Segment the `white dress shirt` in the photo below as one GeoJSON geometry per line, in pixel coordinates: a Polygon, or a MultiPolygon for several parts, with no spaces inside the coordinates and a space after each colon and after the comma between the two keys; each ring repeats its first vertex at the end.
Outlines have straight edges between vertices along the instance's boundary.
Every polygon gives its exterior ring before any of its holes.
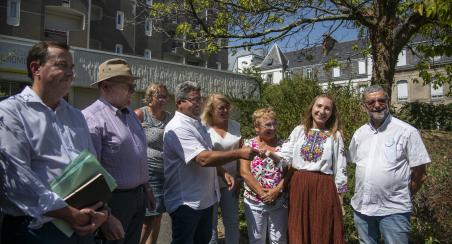
{"type": "Polygon", "coordinates": [[[96,155],[85,120],[80,111],[74,108],[61,98],[55,110],[45,105],[32,89],[26,87],[21,93],[0,102],[0,152],[3,156],[0,165],[0,173],[3,177],[1,187],[1,207],[3,212],[13,215],[26,215],[35,218],[36,227],[52,219],[44,216],[45,213],[68,206],[63,200],[50,190],[49,183],[63,172],[64,168],[85,149],[96,155]]]}
{"type": "Polygon", "coordinates": [[[217,172],[215,167],[202,167],[195,162],[195,158],[199,153],[212,149],[210,138],[205,127],[197,120],[177,111],[165,128],[164,137],[163,155],[164,161],[164,195],[165,205],[169,213],[174,212],[179,206],[184,205],[196,210],[206,209],[219,201],[220,197],[218,182],[217,172]]]}
{"type": "Polygon", "coordinates": [[[351,201],[352,206],[356,211],[369,216],[381,216],[399,213],[411,212],[412,207],[410,190],[411,168],[424,164],[430,163],[430,159],[419,133],[414,127],[388,114],[387,118],[378,129],[373,128],[370,123],[365,124],[356,131],[349,146],[350,160],[356,164],[356,171],[355,176],[356,180],[355,193],[351,201]]]}

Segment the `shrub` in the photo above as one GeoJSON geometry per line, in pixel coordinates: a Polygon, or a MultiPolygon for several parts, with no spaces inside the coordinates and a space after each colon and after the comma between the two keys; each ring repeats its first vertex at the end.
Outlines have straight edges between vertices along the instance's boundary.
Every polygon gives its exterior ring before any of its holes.
{"type": "Polygon", "coordinates": [[[449,243],[452,236],[452,187],[452,164],[451,160],[452,156],[452,150],[450,146],[452,141],[452,132],[426,131],[422,131],[422,136],[432,161],[428,168],[428,177],[424,185],[415,197],[413,202],[414,208],[412,216],[412,243],[449,243]]]}
{"type": "Polygon", "coordinates": [[[411,124],[419,129],[436,129],[450,131],[452,130],[452,104],[438,104],[436,105],[428,103],[418,102],[413,102],[411,103],[405,103],[397,113],[397,116],[401,119],[411,124]]]}

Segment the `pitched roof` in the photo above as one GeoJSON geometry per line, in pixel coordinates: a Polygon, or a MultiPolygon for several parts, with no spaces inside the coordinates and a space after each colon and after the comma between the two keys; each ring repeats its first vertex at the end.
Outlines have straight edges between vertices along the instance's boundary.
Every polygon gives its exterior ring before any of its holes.
{"type": "Polygon", "coordinates": [[[291,52],[285,54],[288,59],[291,68],[298,67],[307,66],[324,63],[333,58],[339,61],[350,59],[365,58],[359,51],[367,46],[367,40],[352,40],[354,41],[340,42],[342,43],[337,42],[331,50],[324,56],[324,50],[322,45],[318,45],[313,47],[303,49],[291,52]],[[358,45],[358,50],[353,50],[355,45],[358,45]]]}
{"type": "Polygon", "coordinates": [[[272,46],[272,47],[267,55],[259,66],[260,70],[268,70],[273,69],[280,68],[282,67],[284,69],[288,67],[288,60],[287,58],[281,50],[276,43],[272,46]]]}

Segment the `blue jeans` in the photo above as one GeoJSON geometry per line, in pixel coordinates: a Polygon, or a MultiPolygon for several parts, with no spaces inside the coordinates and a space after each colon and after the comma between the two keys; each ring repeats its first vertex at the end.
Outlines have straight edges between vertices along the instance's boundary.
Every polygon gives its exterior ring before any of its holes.
{"type": "Polygon", "coordinates": [[[172,222],[172,244],[206,244],[210,241],[212,234],[212,206],[208,208],[200,210],[195,210],[185,205],[182,205],[173,212],[170,215],[172,222]]]}
{"type": "Polygon", "coordinates": [[[214,205],[213,210],[213,219],[212,238],[209,244],[218,244],[217,222],[218,224],[218,204],[221,208],[222,213],[222,217],[225,233],[225,244],[238,244],[239,242],[240,236],[238,218],[238,200],[236,192],[236,187],[230,191],[226,188],[220,188],[221,194],[220,202],[214,205]]]}
{"type": "Polygon", "coordinates": [[[409,240],[409,235],[411,230],[410,219],[410,213],[405,213],[395,214],[384,216],[368,216],[355,211],[354,212],[354,218],[355,226],[358,232],[360,244],[376,244],[380,243],[380,236],[382,236],[384,240],[385,244],[407,244],[409,240]]]}

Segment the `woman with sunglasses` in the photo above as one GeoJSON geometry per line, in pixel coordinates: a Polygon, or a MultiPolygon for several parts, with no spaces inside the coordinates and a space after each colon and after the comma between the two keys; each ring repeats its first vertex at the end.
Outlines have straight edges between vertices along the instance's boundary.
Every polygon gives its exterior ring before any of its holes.
{"type": "MultiPolygon", "coordinates": [[[[268,238],[269,243],[278,243],[282,244],[287,243],[287,217],[288,211],[285,193],[283,192],[284,182],[284,170],[278,164],[269,157],[264,157],[256,156],[252,161],[240,160],[240,172],[245,182],[244,187],[244,194],[245,212],[247,224],[249,243],[254,243],[265,244],[268,238]]],[[[256,137],[244,141],[244,145],[263,151],[270,152],[279,152],[283,141],[277,138],[277,130],[276,113],[270,108],[264,108],[255,111],[253,114],[253,123],[256,134],[256,137]]]]}
{"type": "Polygon", "coordinates": [[[163,195],[163,184],[164,180],[163,169],[163,160],[162,156],[163,148],[163,136],[164,128],[171,119],[172,117],[171,113],[164,110],[168,100],[168,92],[166,86],[161,84],[150,84],[147,89],[143,101],[146,105],[134,111],[140,120],[145,131],[147,139],[147,155],[149,174],[149,185],[153,192],[155,199],[155,209],[151,210],[147,209],[145,219],[142,230],[140,244],[153,244],[157,243],[162,215],[166,211],[165,209],[163,195]]]}
{"type": "Polygon", "coordinates": [[[323,94],[314,98],[307,110],[303,124],[296,127],[292,132],[288,141],[282,147],[281,151],[276,153],[265,152],[276,161],[278,157],[290,165],[293,172],[290,182],[289,201],[289,242],[296,244],[303,243],[307,244],[312,243],[319,244],[344,243],[343,211],[341,205],[342,199],[341,194],[347,191],[346,160],[343,141],[340,131],[339,115],[335,103],[330,96],[323,94]]]}

